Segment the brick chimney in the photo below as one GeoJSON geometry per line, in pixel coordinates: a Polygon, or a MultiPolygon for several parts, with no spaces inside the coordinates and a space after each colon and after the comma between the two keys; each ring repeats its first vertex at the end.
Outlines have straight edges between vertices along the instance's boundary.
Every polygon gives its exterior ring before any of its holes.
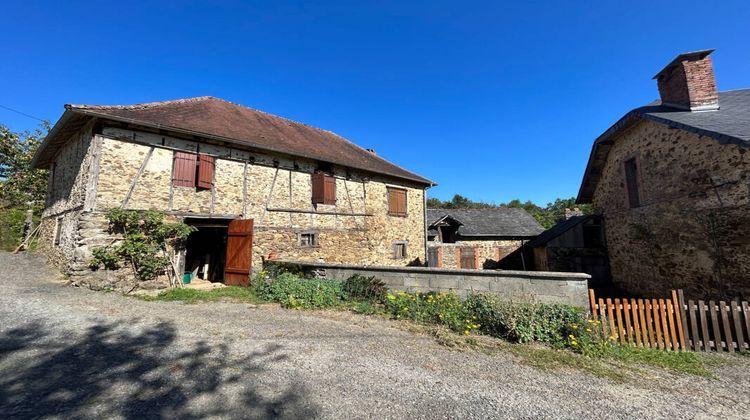
{"type": "Polygon", "coordinates": [[[693,111],[712,110],[719,109],[718,94],[713,69],[712,61],[709,56],[714,50],[705,50],[680,54],[654,77],[657,81],[662,104],[680,109],[693,111]]]}

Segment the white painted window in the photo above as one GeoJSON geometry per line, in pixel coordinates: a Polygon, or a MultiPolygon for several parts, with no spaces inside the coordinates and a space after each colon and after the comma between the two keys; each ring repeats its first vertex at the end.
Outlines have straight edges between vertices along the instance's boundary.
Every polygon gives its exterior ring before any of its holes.
{"type": "Polygon", "coordinates": [[[302,232],[298,234],[298,245],[301,247],[314,247],[318,246],[318,232],[302,232]]]}

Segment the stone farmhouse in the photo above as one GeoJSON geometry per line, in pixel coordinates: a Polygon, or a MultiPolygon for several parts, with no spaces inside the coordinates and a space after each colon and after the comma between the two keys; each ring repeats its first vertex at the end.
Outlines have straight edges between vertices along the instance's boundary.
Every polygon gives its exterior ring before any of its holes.
{"type": "Polygon", "coordinates": [[[528,241],[545,230],[526,210],[518,208],[494,208],[492,209],[427,209],[426,218],[429,258],[429,266],[443,268],[478,269],[485,268],[526,269],[522,254],[516,252],[528,241]]]}
{"type": "Polygon", "coordinates": [[[682,287],[690,298],[717,297],[750,297],[750,153],[750,89],[718,92],[709,50],[681,54],[655,75],[661,100],[629,112],[595,140],[577,199],[579,203],[592,203],[602,217],[612,276],[616,286],[630,293],[651,296],[682,287]]]}
{"type": "MultiPolygon", "coordinates": [[[[426,241],[424,228],[425,190],[434,184],[429,180],[401,168],[331,132],[326,131],[212,97],[198,98],[125,106],[68,105],[35,156],[33,166],[50,169],[48,196],[41,224],[41,248],[66,274],[91,276],[88,266],[93,247],[112,243],[104,213],[111,208],[161,211],[196,227],[178,261],[185,271],[196,271],[203,279],[231,284],[245,284],[252,269],[258,268],[267,257],[292,260],[367,265],[402,266],[426,260],[426,241]]],[[[122,288],[109,272],[90,286],[122,288]]]]}

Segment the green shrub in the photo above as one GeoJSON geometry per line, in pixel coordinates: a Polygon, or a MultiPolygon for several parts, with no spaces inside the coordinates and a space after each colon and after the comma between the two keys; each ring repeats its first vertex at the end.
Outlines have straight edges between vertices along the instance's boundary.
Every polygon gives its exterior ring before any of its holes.
{"type": "Polygon", "coordinates": [[[582,324],[586,318],[582,310],[567,305],[555,304],[536,304],[514,303],[503,301],[492,295],[477,294],[469,297],[465,303],[469,311],[481,326],[481,331],[485,334],[515,342],[521,342],[538,341],[555,345],[566,345],[566,334],[568,326],[575,323],[582,324]]]}
{"type": "Polygon", "coordinates": [[[444,325],[456,332],[467,334],[480,327],[475,321],[468,309],[457,295],[453,293],[437,293],[433,292],[423,293],[409,293],[398,291],[387,295],[386,304],[386,310],[398,319],[410,319],[423,322],[432,322],[444,325]]]}
{"type": "Polygon", "coordinates": [[[565,345],[572,350],[588,356],[602,356],[611,353],[615,344],[615,337],[605,333],[599,320],[589,319],[581,323],[575,322],[565,325],[565,345]]]}
{"type": "Polygon", "coordinates": [[[305,279],[290,273],[284,273],[272,280],[255,285],[257,296],[261,299],[281,303],[283,307],[294,308],[322,308],[339,306],[346,296],[343,291],[342,282],[329,280],[305,279]]]}
{"type": "Polygon", "coordinates": [[[343,289],[349,300],[358,300],[384,302],[387,291],[385,283],[373,276],[367,277],[359,274],[355,274],[343,282],[343,289]]]}
{"type": "Polygon", "coordinates": [[[26,211],[19,208],[0,208],[0,245],[4,250],[11,251],[15,249],[20,243],[22,239],[23,232],[26,216],[26,211]]]}

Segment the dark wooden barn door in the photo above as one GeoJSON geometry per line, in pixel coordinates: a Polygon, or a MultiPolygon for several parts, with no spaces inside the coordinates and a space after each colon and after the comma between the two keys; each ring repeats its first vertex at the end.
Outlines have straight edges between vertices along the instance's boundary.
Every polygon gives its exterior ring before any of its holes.
{"type": "Polygon", "coordinates": [[[476,250],[471,247],[461,247],[459,252],[460,256],[460,263],[459,267],[466,269],[476,269],[477,267],[476,254],[476,250]]]}
{"type": "Polygon", "coordinates": [[[228,285],[234,285],[245,286],[249,284],[249,278],[252,262],[253,219],[236,219],[231,221],[228,227],[228,232],[224,281],[228,285]]]}

